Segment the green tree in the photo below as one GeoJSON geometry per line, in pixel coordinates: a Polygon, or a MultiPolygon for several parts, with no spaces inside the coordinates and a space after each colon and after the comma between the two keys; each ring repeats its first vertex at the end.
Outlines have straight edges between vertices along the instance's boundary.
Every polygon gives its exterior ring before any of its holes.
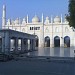
{"type": "Polygon", "coordinates": [[[68,21],[70,26],[74,28],[75,28],[75,0],[69,0],[68,10],[68,14],[67,14],[66,18],[68,21]]]}

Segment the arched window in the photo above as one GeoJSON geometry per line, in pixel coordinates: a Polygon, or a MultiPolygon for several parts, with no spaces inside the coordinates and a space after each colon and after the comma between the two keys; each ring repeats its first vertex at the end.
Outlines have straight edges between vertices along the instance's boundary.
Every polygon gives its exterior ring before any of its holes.
{"type": "Polygon", "coordinates": [[[54,47],[60,47],[60,37],[59,36],[55,36],[54,39],[54,47]]]}
{"type": "Polygon", "coordinates": [[[37,35],[35,38],[35,46],[38,47],[39,45],[39,39],[37,35]]]}
{"type": "Polygon", "coordinates": [[[45,47],[50,47],[50,38],[51,37],[47,36],[45,38],[45,44],[44,42],[45,47]]]}
{"type": "Polygon", "coordinates": [[[64,39],[64,47],[70,47],[70,37],[69,36],[65,36],[64,39]]]}

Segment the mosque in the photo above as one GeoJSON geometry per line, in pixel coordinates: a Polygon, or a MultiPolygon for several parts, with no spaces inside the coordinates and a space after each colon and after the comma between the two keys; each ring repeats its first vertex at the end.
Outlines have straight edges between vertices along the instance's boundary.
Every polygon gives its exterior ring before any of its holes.
{"type": "Polygon", "coordinates": [[[63,22],[62,15],[61,16],[61,17],[57,16],[55,17],[51,17],[53,16],[49,17],[47,16],[45,19],[42,13],[41,19],[36,15],[32,18],[32,22],[29,22],[29,18],[28,14],[25,18],[24,17],[22,21],[18,18],[15,20],[8,19],[6,22],[6,7],[7,6],[3,5],[2,21],[2,29],[9,29],[22,32],[26,33],[31,34],[37,35],[35,39],[35,43],[36,47],[70,47],[75,46],[75,33],[73,29],[68,24],[68,22],[64,16],[64,20],[63,22]]]}

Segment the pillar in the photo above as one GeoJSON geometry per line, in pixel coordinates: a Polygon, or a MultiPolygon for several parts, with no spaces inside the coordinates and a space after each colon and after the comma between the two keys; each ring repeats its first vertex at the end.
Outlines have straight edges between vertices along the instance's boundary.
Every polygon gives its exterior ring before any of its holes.
{"type": "Polygon", "coordinates": [[[15,38],[15,51],[17,54],[18,50],[18,38],[15,38]]]}
{"type": "Polygon", "coordinates": [[[75,42],[75,38],[70,38],[70,57],[74,57],[75,53],[74,52],[75,48],[74,44],[75,42]]]}
{"type": "Polygon", "coordinates": [[[32,42],[32,49],[35,50],[35,39],[33,39],[32,42]]]}
{"type": "Polygon", "coordinates": [[[64,55],[64,38],[62,37],[60,37],[60,57],[63,57],[64,55]],[[61,47],[62,47],[62,48],[61,49],[61,47]]]}
{"type": "Polygon", "coordinates": [[[26,43],[26,50],[28,50],[28,39],[25,39],[26,43]]]}
{"type": "Polygon", "coordinates": [[[33,48],[33,41],[34,40],[30,39],[30,50],[34,49],[33,48]]]}
{"type": "Polygon", "coordinates": [[[28,50],[28,39],[25,38],[24,41],[24,50],[28,50]]]}
{"type": "Polygon", "coordinates": [[[24,50],[24,39],[22,37],[21,42],[21,52],[25,51],[24,50]]]}
{"type": "Polygon", "coordinates": [[[30,50],[30,40],[29,39],[27,40],[28,46],[28,50],[30,50]]]}
{"type": "Polygon", "coordinates": [[[73,47],[74,45],[74,39],[72,38],[70,38],[70,47],[73,47]]]}
{"type": "Polygon", "coordinates": [[[41,37],[39,39],[39,47],[44,47],[44,39],[45,38],[41,37]]]}
{"type": "Polygon", "coordinates": [[[50,47],[54,47],[54,39],[51,39],[50,42],[50,47]]]}
{"type": "Polygon", "coordinates": [[[5,49],[4,47],[5,51],[4,49],[5,54],[9,54],[10,52],[10,40],[9,33],[7,31],[5,34],[5,43],[4,41],[5,45],[5,49]]]}
{"type": "Polygon", "coordinates": [[[2,51],[4,54],[5,48],[5,37],[2,37],[2,51]]]}
{"type": "Polygon", "coordinates": [[[64,47],[64,38],[62,36],[60,39],[60,47],[64,47]]]}

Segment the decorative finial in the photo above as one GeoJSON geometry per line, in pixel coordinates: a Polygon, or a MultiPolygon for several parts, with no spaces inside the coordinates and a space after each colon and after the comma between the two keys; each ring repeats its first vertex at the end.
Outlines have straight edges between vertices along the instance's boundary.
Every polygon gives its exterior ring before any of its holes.
{"type": "Polygon", "coordinates": [[[51,15],[51,23],[53,23],[53,15],[51,15]]]}
{"type": "Polygon", "coordinates": [[[62,22],[62,13],[61,15],[61,24],[62,22]]]}
{"type": "Polygon", "coordinates": [[[44,23],[44,17],[42,12],[42,23],[44,23]]]}
{"type": "Polygon", "coordinates": [[[29,18],[27,13],[27,24],[29,20],[28,21],[29,18]]]}

